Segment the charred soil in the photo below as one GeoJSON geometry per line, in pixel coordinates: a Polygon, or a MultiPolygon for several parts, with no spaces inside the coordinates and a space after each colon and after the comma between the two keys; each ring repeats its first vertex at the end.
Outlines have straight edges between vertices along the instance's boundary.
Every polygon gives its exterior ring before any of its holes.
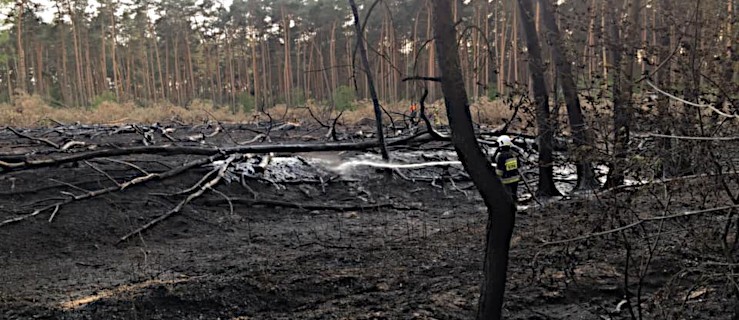
{"type": "MultiPolygon", "coordinates": [[[[220,184],[184,206],[182,211],[121,243],[119,238],[172,209],[186,197],[177,193],[194,185],[213,168],[200,166],[169,179],[143,184],[50,209],[23,221],[0,226],[0,319],[472,319],[475,313],[481,277],[486,217],[483,203],[468,181],[412,181],[371,168],[346,178],[277,182],[257,179],[220,184]]],[[[663,214],[662,194],[670,193],[672,213],[718,207],[729,201],[712,179],[692,179],[680,183],[621,190],[554,201],[542,206],[534,205],[519,212],[512,247],[506,312],[508,319],[627,319],[641,310],[643,319],[730,319],[736,298],[727,276],[735,267],[722,242],[736,233],[722,233],[727,222],[738,216],[731,209],[653,223],[644,223],[625,231],[559,244],[547,243],[618,228],[642,218],[663,214]]],[[[128,181],[142,175],[131,163],[154,174],[203,156],[182,155],[133,155],[115,158],[126,163],[98,160],[0,174],[0,220],[11,219],[70,197],[128,181]]],[[[141,145],[141,135],[135,132],[108,134],[112,130],[94,127],[75,129],[74,139],[103,146],[141,145]]],[[[3,155],[25,153],[40,148],[39,143],[4,131],[0,136],[0,150],[3,155]]],[[[303,128],[272,133],[272,142],[323,140],[322,134],[303,128]]],[[[232,140],[247,141],[257,136],[254,130],[234,128],[203,141],[213,144],[227,144],[232,140]]],[[[27,134],[63,142],[65,135],[37,128],[27,134]]],[[[209,128],[180,127],[173,135],[180,138],[214,130],[209,128]]],[[[353,153],[324,154],[337,162],[353,153]]]]}

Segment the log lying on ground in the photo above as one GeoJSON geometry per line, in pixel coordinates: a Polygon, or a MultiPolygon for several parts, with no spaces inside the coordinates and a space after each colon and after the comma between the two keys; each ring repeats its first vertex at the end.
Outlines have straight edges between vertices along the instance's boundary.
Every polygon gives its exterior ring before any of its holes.
{"type": "Polygon", "coordinates": [[[358,211],[383,208],[389,208],[397,210],[417,210],[421,209],[411,206],[401,206],[394,203],[364,204],[332,205],[334,204],[311,204],[265,199],[233,198],[226,199],[220,198],[215,199],[209,199],[203,200],[203,203],[207,205],[222,205],[231,203],[238,204],[251,205],[249,206],[258,205],[275,206],[308,210],[323,210],[346,211],[358,211]]]}
{"type": "MultiPolygon", "coordinates": [[[[19,155],[15,162],[0,161],[1,172],[17,171],[58,165],[97,158],[139,154],[157,154],[170,155],[185,154],[209,156],[218,154],[255,153],[290,152],[288,153],[334,151],[361,151],[378,147],[379,143],[375,141],[364,141],[362,142],[331,142],[320,144],[305,144],[301,143],[249,145],[221,148],[163,145],[165,146],[145,146],[98,150],[83,152],[60,156],[54,156],[50,155],[43,158],[35,159],[29,155],[19,155]]],[[[411,142],[427,142],[435,140],[430,135],[424,133],[413,136],[389,140],[387,145],[399,145],[411,142]]],[[[9,157],[0,155],[0,157],[7,159],[9,157]]]]}
{"type": "MultiPolygon", "coordinates": [[[[180,155],[184,154],[210,156],[217,154],[227,155],[237,153],[287,153],[310,152],[341,151],[362,151],[379,147],[379,143],[375,141],[361,141],[359,142],[329,142],[320,144],[304,143],[272,144],[244,145],[220,148],[214,147],[186,146],[170,145],[125,147],[104,149],[71,153],[53,153],[41,155],[27,154],[0,154],[0,173],[47,167],[104,157],[112,157],[128,155],[148,154],[165,155],[180,155]]],[[[387,140],[387,146],[399,146],[412,143],[424,143],[434,141],[450,141],[448,136],[440,136],[426,132],[422,132],[414,135],[387,140]]],[[[480,144],[498,145],[494,142],[477,139],[480,144]]]]}

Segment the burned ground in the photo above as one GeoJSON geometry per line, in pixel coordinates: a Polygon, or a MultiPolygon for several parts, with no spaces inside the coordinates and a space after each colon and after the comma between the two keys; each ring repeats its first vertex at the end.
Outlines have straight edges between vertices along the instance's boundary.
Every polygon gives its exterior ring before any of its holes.
{"type": "MultiPolygon", "coordinates": [[[[0,316],[9,319],[467,319],[474,318],[481,276],[486,217],[483,203],[461,174],[453,185],[447,181],[409,181],[400,176],[366,168],[350,177],[278,183],[247,178],[247,189],[237,181],[221,184],[185,206],[183,210],[140,234],[118,244],[119,238],[175,207],[185,196],[172,195],[197,183],[211,168],[201,166],[169,179],[152,182],[61,206],[20,222],[0,226],[0,316]]],[[[728,277],[735,266],[722,243],[735,244],[736,232],[724,232],[725,227],[737,228],[731,209],[640,223],[619,233],[608,231],[663,214],[665,203],[669,203],[668,215],[718,207],[731,203],[712,178],[697,178],[563,199],[540,206],[529,200],[519,212],[512,244],[506,312],[508,319],[628,319],[639,295],[644,319],[730,319],[736,298],[728,277]],[[601,232],[605,235],[557,244],[548,243],[601,232]],[[623,303],[625,292],[632,304],[623,303]],[[639,287],[639,273],[645,275],[639,287]]],[[[0,174],[0,220],[11,219],[77,194],[104,188],[142,175],[133,167],[108,161],[90,161],[100,172],[83,162],[0,174]]],[[[141,134],[92,127],[75,129],[74,139],[109,147],[141,144],[141,134]]],[[[203,156],[186,155],[135,155],[116,158],[157,173],[203,156]]],[[[5,131],[0,135],[2,155],[44,149],[37,143],[5,131]]],[[[303,128],[271,134],[273,143],[320,140],[324,134],[303,128]]],[[[251,129],[234,127],[204,141],[225,145],[232,139],[245,142],[257,135],[251,129]]],[[[39,129],[27,134],[61,142],[65,135],[39,129]]],[[[180,127],[172,136],[180,138],[213,128],[180,127]]],[[[359,152],[324,153],[322,157],[338,162],[359,152]]],[[[420,148],[445,148],[443,142],[420,148]]]]}

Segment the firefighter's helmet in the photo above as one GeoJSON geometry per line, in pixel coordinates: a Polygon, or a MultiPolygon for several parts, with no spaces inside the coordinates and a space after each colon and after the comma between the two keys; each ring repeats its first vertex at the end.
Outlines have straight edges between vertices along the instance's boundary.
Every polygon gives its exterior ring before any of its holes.
{"type": "Polygon", "coordinates": [[[504,146],[508,147],[512,146],[512,142],[511,138],[507,135],[503,135],[499,137],[498,137],[497,141],[499,145],[499,146],[504,147],[504,146]]]}

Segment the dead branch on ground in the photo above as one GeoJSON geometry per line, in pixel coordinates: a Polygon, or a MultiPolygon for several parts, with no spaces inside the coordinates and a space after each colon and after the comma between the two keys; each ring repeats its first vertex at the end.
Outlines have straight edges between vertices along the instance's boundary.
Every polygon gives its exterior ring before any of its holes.
{"type": "Polygon", "coordinates": [[[338,141],[338,139],[336,129],[336,125],[341,116],[343,115],[344,111],[342,110],[332,122],[331,126],[327,135],[327,137],[330,133],[331,138],[332,136],[333,141],[338,141]]]}
{"type": "Polygon", "coordinates": [[[233,143],[237,143],[237,142],[233,136],[231,135],[230,131],[226,129],[222,122],[216,118],[213,114],[206,110],[204,111],[214,120],[215,120],[218,125],[222,130],[222,131],[226,133],[226,134],[233,143]]]}
{"type": "Polygon", "coordinates": [[[239,145],[244,145],[253,143],[257,141],[258,140],[262,139],[262,142],[267,136],[264,134],[260,133],[250,140],[239,142],[236,143],[239,145]]]}
{"type": "Polygon", "coordinates": [[[238,158],[238,155],[232,155],[226,159],[219,169],[217,176],[213,179],[204,185],[197,191],[191,194],[172,209],[166,213],[120,238],[119,243],[152,227],[162,221],[181,211],[184,206],[194,199],[202,195],[205,191],[213,188],[224,176],[226,171],[232,162],[238,158]]]}
{"type": "Polygon", "coordinates": [[[110,187],[92,191],[79,195],[75,195],[69,194],[69,197],[64,200],[57,202],[35,210],[32,213],[9,219],[0,222],[0,227],[25,220],[33,217],[41,213],[54,208],[55,214],[59,207],[78,201],[84,200],[117,191],[121,191],[132,186],[141,185],[154,180],[162,180],[176,176],[193,168],[221,159],[224,155],[219,154],[190,162],[160,174],[149,174],[135,178],[126,182],[110,187]]]}
{"type": "Polygon", "coordinates": [[[56,149],[59,149],[60,147],[58,144],[44,138],[34,137],[20,132],[11,127],[7,127],[7,130],[11,131],[11,132],[20,137],[25,138],[30,140],[48,145],[56,149]]]}
{"type": "MultiPolygon", "coordinates": [[[[345,211],[359,211],[383,208],[389,208],[397,210],[419,210],[420,208],[409,206],[401,206],[394,203],[364,204],[335,205],[329,204],[310,204],[289,202],[269,199],[258,199],[242,198],[230,198],[231,203],[248,205],[251,206],[260,205],[300,209],[307,210],[322,210],[345,211]]],[[[207,205],[221,205],[229,202],[224,199],[206,199],[202,201],[207,205]]]]}
{"type": "MultiPolygon", "coordinates": [[[[291,153],[331,151],[361,151],[381,146],[377,141],[365,141],[361,142],[331,142],[320,144],[303,144],[299,143],[285,144],[268,144],[222,148],[167,145],[157,146],[143,146],[87,151],[59,157],[49,156],[35,160],[33,155],[13,155],[11,160],[0,161],[0,172],[17,171],[58,165],[97,158],[141,154],[156,154],[170,155],[185,154],[209,156],[217,154],[252,153],[287,152],[291,153]]],[[[410,142],[427,142],[435,140],[421,135],[388,140],[388,145],[400,145],[410,142]]]]}

